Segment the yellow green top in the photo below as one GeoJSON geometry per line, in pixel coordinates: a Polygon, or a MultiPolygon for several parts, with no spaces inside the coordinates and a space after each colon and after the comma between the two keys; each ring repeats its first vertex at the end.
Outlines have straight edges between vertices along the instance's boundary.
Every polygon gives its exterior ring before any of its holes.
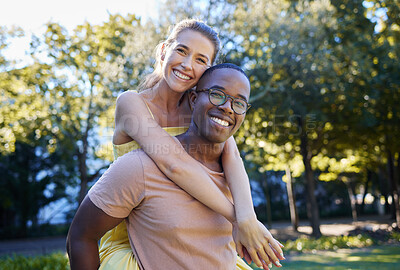
{"type": "MultiPolygon", "coordinates": [[[[113,144],[114,158],[115,159],[133,150],[140,148],[140,145],[135,141],[131,141],[126,143],[118,145],[113,144]]],[[[168,132],[171,136],[176,136],[185,132],[188,128],[189,127],[163,127],[164,130],[168,132]]]]}

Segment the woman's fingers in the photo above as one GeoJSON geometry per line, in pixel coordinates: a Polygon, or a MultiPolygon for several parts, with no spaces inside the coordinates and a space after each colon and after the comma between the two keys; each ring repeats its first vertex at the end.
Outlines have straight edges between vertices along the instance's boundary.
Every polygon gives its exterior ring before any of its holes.
{"type": "Polygon", "coordinates": [[[272,264],[271,262],[267,262],[260,258],[260,259],[262,263],[262,268],[265,270],[270,270],[268,269],[272,268],[272,264]]]}
{"type": "Polygon", "coordinates": [[[242,248],[244,256],[243,257],[249,265],[250,263],[251,265],[252,260],[250,255],[245,247],[242,248]]]}
{"type": "MultiPolygon", "coordinates": [[[[268,269],[272,267],[271,261],[267,253],[266,252],[264,247],[263,246],[258,250],[257,254],[258,252],[259,259],[267,265],[268,265],[268,269]]],[[[263,266],[264,268],[264,263],[263,266]]]]}
{"type": "Polygon", "coordinates": [[[284,245],[277,240],[275,238],[275,240],[279,245],[282,249],[284,246],[284,245]]]}
{"type": "Polygon", "coordinates": [[[276,251],[276,256],[278,256],[280,260],[284,260],[285,258],[282,251],[280,243],[275,239],[271,236],[268,236],[266,237],[269,243],[269,246],[276,251]]]}
{"type": "Polygon", "coordinates": [[[251,256],[251,260],[259,267],[263,267],[262,266],[261,260],[260,260],[256,249],[251,249],[249,250],[248,251],[249,255],[251,256]]]}
{"type": "Polygon", "coordinates": [[[268,244],[264,246],[265,251],[268,255],[268,256],[272,262],[273,263],[278,267],[281,267],[282,266],[279,261],[279,260],[276,255],[273,249],[273,247],[272,249],[269,243],[268,244]]]}
{"type": "Polygon", "coordinates": [[[237,243],[236,244],[236,250],[240,257],[243,258],[244,258],[243,248],[244,248],[240,242],[239,242],[237,243]]]}

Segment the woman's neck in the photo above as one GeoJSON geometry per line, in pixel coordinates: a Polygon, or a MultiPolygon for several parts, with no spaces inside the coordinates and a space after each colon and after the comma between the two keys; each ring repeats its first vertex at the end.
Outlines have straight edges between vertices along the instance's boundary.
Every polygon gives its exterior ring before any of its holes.
{"type": "Polygon", "coordinates": [[[153,87],[154,88],[149,89],[149,95],[148,97],[150,102],[159,108],[165,113],[168,114],[176,112],[179,109],[180,101],[185,92],[176,92],[170,88],[164,79],[163,79],[153,87]]]}

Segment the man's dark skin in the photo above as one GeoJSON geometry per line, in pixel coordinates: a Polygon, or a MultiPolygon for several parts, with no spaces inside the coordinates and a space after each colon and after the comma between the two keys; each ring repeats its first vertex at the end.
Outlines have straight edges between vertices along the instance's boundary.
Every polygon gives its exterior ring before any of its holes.
{"type": "MultiPolygon", "coordinates": [[[[246,114],[238,115],[232,109],[232,101],[229,97],[225,104],[217,106],[210,103],[207,92],[198,92],[192,91],[189,96],[189,101],[193,111],[192,121],[187,132],[176,137],[188,153],[194,158],[213,171],[222,171],[221,156],[225,141],[235,133],[241,125],[246,114]],[[217,118],[229,122],[229,126],[224,126],[211,119],[217,118]]],[[[98,241],[106,232],[119,224],[123,219],[109,216],[93,204],[90,199],[86,196],[76,214],[70,228],[67,239],[67,249],[70,260],[71,269],[97,269],[100,264],[98,246],[98,241]]],[[[217,88],[222,90],[227,94],[233,97],[239,97],[248,100],[250,93],[250,84],[247,77],[239,71],[231,68],[221,68],[215,70],[204,79],[199,81],[198,89],[213,88],[217,88]]],[[[261,259],[267,262],[271,261],[275,262],[282,258],[278,254],[282,252],[276,241],[270,241],[273,248],[268,253],[270,258],[266,257],[261,259]]],[[[264,269],[268,269],[265,263],[264,269]]]]}

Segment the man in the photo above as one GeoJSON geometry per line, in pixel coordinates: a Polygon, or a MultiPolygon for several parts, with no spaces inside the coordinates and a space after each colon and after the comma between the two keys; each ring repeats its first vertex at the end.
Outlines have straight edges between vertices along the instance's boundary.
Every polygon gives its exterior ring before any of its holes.
{"type": "MultiPolygon", "coordinates": [[[[73,221],[68,235],[67,244],[72,269],[88,269],[99,264],[98,249],[97,242],[105,232],[116,226],[124,219],[126,220],[130,242],[141,269],[235,269],[236,253],[232,236],[232,224],[221,215],[208,208],[181,189],[166,177],[143,151],[139,149],[131,152],[117,159],[93,187],[82,203],[73,221]]],[[[223,173],[220,159],[225,141],[236,132],[242,123],[249,105],[250,85],[248,78],[240,68],[232,64],[222,64],[210,68],[204,73],[197,86],[197,90],[190,93],[189,102],[193,109],[192,120],[187,132],[176,137],[188,153],[202,164],[214,182],[230,200],[231,195],[223,173]]],[[[281,248],[273,241],[269,241],[279,254],[281,248]]],[[[272,260],[277,262],[277,257],[273,256],[272,260]]]]}

